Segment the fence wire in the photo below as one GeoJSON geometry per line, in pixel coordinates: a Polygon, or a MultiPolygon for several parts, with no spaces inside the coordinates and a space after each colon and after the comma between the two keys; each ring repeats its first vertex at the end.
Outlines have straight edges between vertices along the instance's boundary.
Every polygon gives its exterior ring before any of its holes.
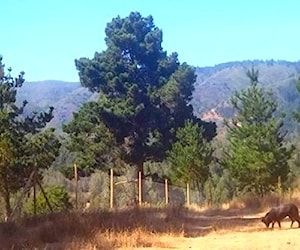
{"type": "MultiPolygon", "coordinates": [[[[124,177],[114,177],[113,180],[114,183],[113,188],[113,197],[111,197],[111,193],[110,180],[109,176],[104,177],[99,175],[99,176],[95,178],[88,177],[80,178],[77,183],[77,196],[78,208],[84,208],[87,204],[93,208],[110,208],[110,199],[113,198],[113,207],[118,208],[135,205],[139,203],[139,189],[138,180],[136,179],[129,180],[124,177]]],[[[167,185],[167,194],[166,191],[166,183],[156,182],[149,180],[142,180],[142,203],[145,204],[156,206],[168,204],[177,205],[183,205],[188,203],[188,192],[187,187],[182,187],[171,185],[167,185]]],[[[202,194],[199,190],[189,189],[189,204],[203,205],[206,202],[202,194]]],[[[71,183],[68,183],[67,188],[70,193],[74,201],[76,186],[74,179],[71,183]]]]}

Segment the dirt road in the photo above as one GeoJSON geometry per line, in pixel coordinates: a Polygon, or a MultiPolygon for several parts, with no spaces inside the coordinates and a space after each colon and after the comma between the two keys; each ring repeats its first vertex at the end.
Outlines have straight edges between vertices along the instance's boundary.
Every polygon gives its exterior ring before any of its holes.
{"type": "Polygon", "coordinates": [[[260,221],[261,214],[253,214],[255,215],[239,216],[222,215],[210,216],[202,216],[199,218],[190,218],[185,226],[185,235],[178,237],[167,236],[158,238],[153,247],[148,248],[137,248],[140,249],[154,249],[158,250],[173,249],[187,249],[224,250],[241,249],[246,250],[277,249],[275,250],[282,249],[286,250],[293,249],[300,249],[300,230],[295,222],[294,228],[290,228],[290,222],[288,218],[282,223],[282,227],[280,230],[276,224],[274,229],[267,229],[260,221]]]}

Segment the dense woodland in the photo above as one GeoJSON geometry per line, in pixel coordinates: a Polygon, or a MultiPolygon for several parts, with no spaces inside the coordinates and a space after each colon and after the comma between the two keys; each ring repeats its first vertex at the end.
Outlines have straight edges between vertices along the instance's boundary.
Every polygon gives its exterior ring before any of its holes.
{"type": "MultiPolygon", "coordinates": [[[[47,110],[39,109],[29,112],[27,108],[32,100],[17,101],[18,94],[24,87],[24,71],[14,78],[11,69],[4,66],[5,57],[0,64],[0,193],[6,216],[10,216],[13,207],[23,191],[30,188],[26,184],[32,179],[41,180],[55,209],[70,209],[73,205],[65,187],[49,185],[49,172],[58,172],[68,179],[73,180],[73,163],[77,164],[80,177],[108,176],[108,170],[112,168],[117,176],[125,175],[134,170],[134,179],[140,171],[144,179],[151,179],[158,182],[167,178],[172,185],[183,186],[188,182],[192,188],[198,190],[204,198],[215,204],[227,201],[234,197],[249,194],[264,196],[277,191],[279,186],[282,191],[297,188],[299,176],[299,161],[297,151],[297,127],[300,115],[298,113],[300,95],[296,90],[300,85],[297,81],[299,72],[292,67],[296,65],[280,62],[290,69],[287,89],[272,89],[274,79],[280,79],[282,74],[274,72],[274,78],[265,77],[261,61],[240,63],[244,71],[233,91],[230,85],[227,91],[221,90],[218,79],[205,76],[228,69],[227,64],[212,68],[200,69],[186,63],[181,63],[176,52],[168,54],[162,47],[163,35],[162,30],[155,26],[152,16],[142,17],[138,12],[131,12],[126,18],[115,17],[107,25],[105,31],[106,50],[95,53],[94,58],[79,58],[75,60],[81,86],[84,90],[85,101],[75,113],[70,121],[66,120],[59,131],[53,127],[48,127],[56,110],[52,106],[47,110]],[[220,137],[216,122],[199,119],[202,113],[215,107],[223,117],[224,129],[220,137]],[[213,96],[206,101],[201,97],[208,85],[213,85],[217,88],[213,96]],[[280,93],[285,93],[293,99],[293,105],[288,108],[286,99],[282,99],[280,93]],[[208,197],[213,192],[215,197],[208,197]]],[[[34,207],[24,198],[24,210],[26,214],[36,213],[37,205],[40,211],[47,209],[39,197],[34,207]]],[[[277,65],[277,62],[269,61],[268,64],[277,65]]],[[[83,101],[78,99],[76,105],[83,101]]]]}

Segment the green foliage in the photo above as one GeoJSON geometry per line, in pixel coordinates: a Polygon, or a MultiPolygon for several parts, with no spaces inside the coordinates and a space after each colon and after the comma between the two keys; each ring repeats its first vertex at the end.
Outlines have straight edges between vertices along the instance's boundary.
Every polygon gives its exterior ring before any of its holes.
{"type": "MultiPolygon", "coordinates": [[[[162,31],[154,25],[152,16],[143,17],[137,12],[132,12],[127,18],[115,17],[105,28],[107,49],[100,53],[96,53],[93,59],[83,58],[74,61],[79,72],[81,84],[94,92],[99,92],[100,96],[98,103],[83,107],[87,112],[87,108],[91,109],[90,113],[95,119],[91,121],[80,111],[70,126],[64,130],[70,135],[84,133],[91,124],[99,125],[101,120],[113,135],[115,139],[123,160],[130,164],[138,166],[139,170],[143,170],[143,161],[148,160],[164,160],[166,150],[170,148],[175,137],[174,133],[177,127],[183,126],[185,120],[190,119],[204,127],[204,137],[211,139],[215,134],[215,125],[201,121],[193,116],[192,109],[190,102],[196,78],[194,68],[185,63],[179,64],[176,52],[169,55],[162,49],[162,31]],[[74,125],[80,123],[79,127],[74,125]]],[[[73,150],[77,150],[80,141],[74,141],[73,150]]],[[[93,145],[88,144],[86,150],[93,150],[93,145]]],[[[87,158],[85,164],[94,165],[89,162],[90,157],[87,158]]],[[[105,141],[106,135],[100,139],[105,141]]]]}
{"type": "Polygon", "coordinates": [[[146,161],[144,164],[144,169],[145,167],[144,173],[145,171],[145,177],[146,177],[153,180],[155,182],[164,183],[165,179],[168,179],[170,183],[170,181],[171,181],[169,177],[172,171],[171,165],[166,161],[158,162],[146,161]]]}
{"type": "MultiPolygon", "coordinates": [[[[24,108],[27,104],[26,100],[23,101],[23,105],[19,108],[16,104],[16,100],[17,90],[22,87],[24,80],[24,72],[21,72],[17,78],[11,77],[11,69],[9,68],[7,74],[5,71],[5,66],[2,62],[2,56],[0,59],[0,194],[4,200],[6,213],[8,217],[11,213],[10,200],[10,195],[18,191],[23,186],[33,167],[31,161],[41,160],[41,164],[49,164],[55,159],[55,152],[59,149],[59,144],[54,135],[54,130],[48,130],[39,134],[46,125],[53,117],[53,109],[51,106],[48,112],[39,113],[35,112],[28,116],[23,115],[24,108]]],[[[35,166],[40,168],[40,165],[35,166]]]]}
{"type": "Polygon", "coordinates": [[[217,172],[211,168],[211,175],[205,183],[204,187],[204,191],[207,203],[210,205],[219,205],[229,201],[233,198],[235,191],[235,184],[227,170],[223,171],[217,171],[217,172]],[[219,172],[221,173],[216,173],[219,172]]]}
{"type": "Polygon", "coordinates": [[[278,114],[276,101],[273,98],[271,93],[267,92],[262,88],[258,86],[258,71],[251,70],[247,72],[251,82],[250,86],[246,89],[235,93],[230,101],[237,112],[237,116],[230,121],[226,121],[227,132],[227,136],[229,147],[224,156],[223,162],[223,166],[230,171],[230,173],[237,183],[239,191],[248,192],[253,192],[260,195],[265,195],[268,191],[275,190],[279,175],[283,184],[287,184],[286,182],[289,172],[288,160],[292,157],[293,147],[288,147],[284,145],[284,134],[282,130],[283,122],[283,117],[278,114]]]}
{"type": "Polygon", "coordinates": [[[39,133],[29,136],[28,137],[25,154],[26,159],[25,159],[28,165],[36,168],[41,169],[49,168],[58,155],[59,153],[60,145],[61,145],[59,140],[55,134],[55,130],[53,128],[49,128],[39,133]]]}
{"type": "Polygon", "coordinates": [[[199,189],[202,187],[209,176],[209,166],[213,158],[212,157],[214,150],[210,143],[203,136],[204,132],[202,128],[195,124],[191,121],[186,121],[184,128],[179,128],[176,134],[177,141],[173,144],[172,149],[168,151],[167,158],[171,165],[173,170],[172,175],[172,183],[180,182],[185,184],[189,182],[199,189]]]}
{"type": "Polygon", "coordinates": [[[26,101],[21,109],[15,105],[17,88],[21,87],[24,81],[23,76],[25,72],[21,72],[18,78],[14,79],[11,75],[11,68],[8,69],[8,74],[5,74],[4,68],[5,66],[2,62],[2,56],[0,59],[0,171],[1,175],[0,186],[0,191],[3,196],[5,192],[8,196],[9,192],[18,189],[19,185],[18,181],[20,181],[17,177],[16,173],[18,172],[20,174],[17,158],[20,152],[19,149],[21,148],[24,141],[22,131],[18,130],[19,124],[16,120],[20,112],[21,114],[22,108],[26,105],[26,101]]]}
{"type": "MultiPolygon", "coordinates": [[[[75,160],[78,166],[81,175],[89,175],[94,172],[95,169],[108,169],[109,166],[118,159],[118,151],[115,145],[116,143],[114,137],[107,127],[101,120],[99,116],[101,109],[98,103],[94,102],[90,102],[83,105],[79,112],[74,114],[74,119],[68,124],[63,126],[64,131],[69,134],[69,139],[67,143],[67,148],[71,151],[76,152],[75,160]]],[[[73,166],[70,166],[71,169],[73,166]]]]}
{"type": "MultiPolygon", "coordinates": [[[[70,202],[70,198],[68,193],[63,187],[57,186],[52,186],[54,187],[50,187],[45,190],[46,196],[52,208],[53,212],[67,211],[68,210],[72,208],[72,204],[70,202]]],[[[51,211],[42,192],[38,192],[37,196],[36,205],[36,210],[37,214],[46,214],[51,212],[51,211]]],[[[32,215],[34,214],[34,208],[33,201],[32,197],[29,197],[24,205],[24,210],[25,214],[32,215]]]]}

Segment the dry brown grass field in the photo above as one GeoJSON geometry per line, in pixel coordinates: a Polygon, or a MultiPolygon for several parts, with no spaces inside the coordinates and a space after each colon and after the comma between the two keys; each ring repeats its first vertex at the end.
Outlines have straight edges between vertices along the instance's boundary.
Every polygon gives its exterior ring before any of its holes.
{"type": "MultiPolygon", "coordinates": [[[[272,204],[262,203],[251,202],[230,203],[227,207],[217,209],[192,207],[188,208],[172,206],[162,208],[146,207],[137,207],[108,211],[97,211],[57,214],[50,215],[33,219],[25,219],[12,223],[0,223],[0,249],[108,249],[211,249],[300,249],[300,230],[297,223],[294,223],[294,228],[290,228],[290,222],[288,218],[283,221],[281,230],[276,223],[274,230],[267,229],[260,219],[272,204]]],[[[298,200],[292,200],[299,206],[298,200]]]]}

